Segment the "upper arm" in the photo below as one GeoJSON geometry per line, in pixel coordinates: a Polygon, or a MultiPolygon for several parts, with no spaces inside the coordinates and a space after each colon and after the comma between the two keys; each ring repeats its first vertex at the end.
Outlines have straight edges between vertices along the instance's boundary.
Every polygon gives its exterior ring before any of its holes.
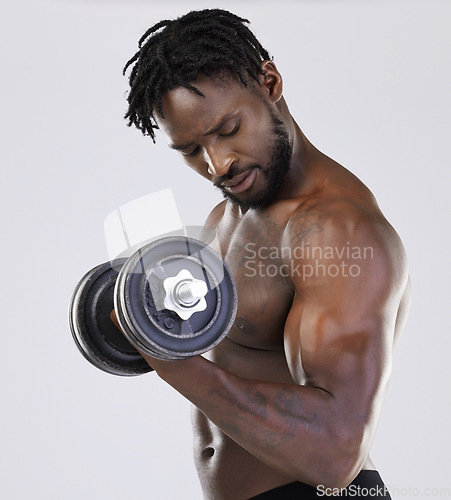
{"type": "Polygon", "coordinates": [[[284,236],[284,248],[288,248],[285,258],[290,260],[291,274],[289,278],[294,290],[294,300],[285,324],[284,339],[288,363],[294,380],[325,390],[333,396],[339,416],[353,426],[359,421],[365,426],[378,411],[391,368],[391,355],[398,308],[408,280],[403,249],[398,237],[390,226],[348,210],[341,211],[338,206],[332,215],[313,211],[295,213],[289,221],[284,236]]]}

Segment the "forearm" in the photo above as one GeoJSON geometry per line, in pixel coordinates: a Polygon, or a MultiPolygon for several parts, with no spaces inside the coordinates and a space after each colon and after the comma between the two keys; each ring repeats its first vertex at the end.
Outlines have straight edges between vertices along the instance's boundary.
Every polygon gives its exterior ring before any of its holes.
{"type": "Polygon", "coordinates": [[[313,484],[323,484],[335,481],[337,461],[347,460],[347,448],[341,449],[341,433],[337,431],[336,404],[333,397],[325,391],[310,387],[242,379],[199,356],[185,361],[168,363],[159,361],[152,365],[160,376],[190,401],[227,435],[266,464],[299,480],[313,484]]]}

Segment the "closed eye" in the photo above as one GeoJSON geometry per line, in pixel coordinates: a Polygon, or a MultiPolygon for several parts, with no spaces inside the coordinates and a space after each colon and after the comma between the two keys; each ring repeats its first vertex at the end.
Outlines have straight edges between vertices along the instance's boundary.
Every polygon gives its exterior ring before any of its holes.
{"type": "Polygon", "coordinates": [[[241,123],[237,123],[234,127],[230,132],[226,133],[219,134],[220,137],[228,137],[233,135],[239,130],[240,124],[241,123]]]}
{"type": "MultiPolygon", "coordinates": [[[[221,137],[228,137],[232,136],[237,133],[240,127],[240,123],[237,123],[230,132],[218,134],[220,138],[221,137]]],[[[181,153],[186,157],[195,157],[200,150],[200,148],[198,145],[192,152],[188,153],[181,153]]]]}
{"type": "Polygon", "coordinates": [[[199,146],[197,147],[191,152],[187,154],[186,153],[182,153],[184,157],[185,156],[188,157],[192,157],[196,155],[199,152],[200,148],[199,146]]]}

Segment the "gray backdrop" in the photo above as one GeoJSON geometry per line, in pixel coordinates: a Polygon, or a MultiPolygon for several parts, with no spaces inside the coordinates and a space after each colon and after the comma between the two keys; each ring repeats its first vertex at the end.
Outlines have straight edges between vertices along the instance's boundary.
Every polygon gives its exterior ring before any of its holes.
{"type": "Polygon", "coordinates": [[[450,293],[449,238],[450,98],[451,3],[445,0],[401,1],[195,1],[132,1],[19,0],[1,3],[1,164],[2,172],[1,385],[1,466],[0,497],[10,499],[120,499],[124,498],[197,499],[202,497],[191,455],[190,405],[153,374],[130,379],[110,376],[95,369],[80,356],[69,333],[67,311],[72,289],[86,270],[107,259],[103,230],[105,216],[120,205],[159,189],[172,188],[185,225],[200,225],[219,196],[207,182],[189,170],[159,137],[157,147],[124,124],[126,79],[121,76],[122,64],[135,52],[137,40],[150,25],[197,8],[225,7],[252,20],[252,28],[271,53],[285,78],[285,95],[292,113],[312,143],[350,169],[372,188],[385,214],[399,232],[408,250],[413,286],[413,299],[409,321],[395,352],[393,375],[371,456],[396,498],[419,498],[427,496],[450,496],[448,415],[449,409],[450,293]]]}

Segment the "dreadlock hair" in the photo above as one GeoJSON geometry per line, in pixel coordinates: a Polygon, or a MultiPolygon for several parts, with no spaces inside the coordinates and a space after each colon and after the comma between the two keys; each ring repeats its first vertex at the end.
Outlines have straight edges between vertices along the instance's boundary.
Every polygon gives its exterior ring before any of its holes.
{"type": "Polygon", "coordinates": [[[162,97],[164,93],[178,87],[184,87],[203,97],[205,96],[192,84],[199,75],[214,76],[225,70],[237,76],[244,86],[247,86],[249,77],[259,83],[259,75],[263,74],[260,63],[264,60],[269,60],[270,56],[246,25],[249,21],[224,10],[218,9],[207,9],[199,11],[193,11],[172,21],[166,20],[159,22],[145,32],[138,43],[139,50],[125,65],[123,75],[132,66],[129,78],[130,90],[127,97],[129,106],[124,118],[129,120],[128,126],[134,125],[145,135],[149,135],[155,143],[154,129],[158,128],[154,115],[155,109],[164,118],[162,107],[162,97]]]}

